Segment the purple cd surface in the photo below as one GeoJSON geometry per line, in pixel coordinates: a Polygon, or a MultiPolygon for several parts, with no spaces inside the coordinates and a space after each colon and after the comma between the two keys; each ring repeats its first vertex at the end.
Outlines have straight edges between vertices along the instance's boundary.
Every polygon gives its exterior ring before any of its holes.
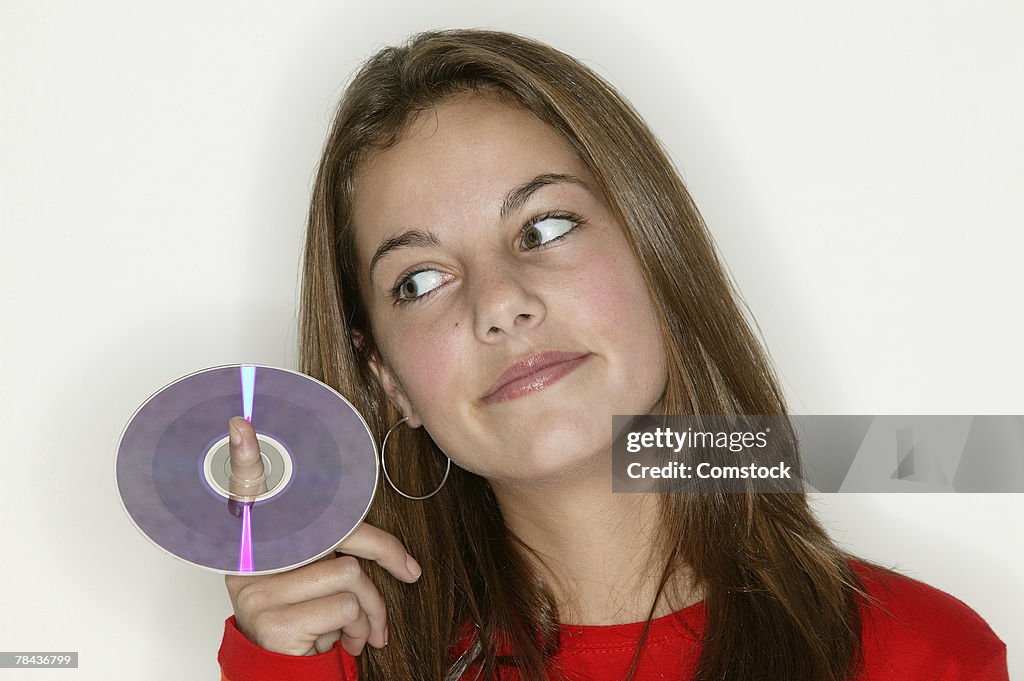
{"type": "Polygon", "coordinates": [[[259,365],[231,365],[202,370],[174,381],[150,397],[130,419],[117,446],[116,481],[123,506],[137,529],[161,548],[190,564],[225,574],[266,574],[292,569],[327,554],[360,524],[369,509],[377,486],[378,464],[376,445],[364,420],[345,398],[325,384],[297,372],[259,365]],[[234,416],[245,416],[255,428],[265,468],[268,490],[247,504],[229,500],[228,422],[234,416]]]}

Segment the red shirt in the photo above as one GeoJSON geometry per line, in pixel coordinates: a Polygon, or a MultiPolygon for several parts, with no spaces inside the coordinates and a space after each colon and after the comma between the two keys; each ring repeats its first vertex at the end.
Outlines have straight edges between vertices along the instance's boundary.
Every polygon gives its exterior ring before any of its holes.
{"type": "MultiPolygon", "coordinates": [[[[979,616],[961,601],[921,582],[854,563],[867,591],[883,606],[865,609],[862,633],[865,666],[859,681],[897,680],[902,681],[1008,681],[1005,645],[979,616]]],[[[218,657],[224,681],[266,681],[282,679],[301,679],[305,681],[356,681],[357,675],[356,661],[338,645],[321,655],[298,657],[269,652],[250,642],[235,626],[234,616],[225,622],[225,632],[218,657]]],[[[608,626],[561,625],[561,648],[553,661],[566,680],[619,681],[625,678],[643,627],[643,622],[608,626]]],[[[635,680],[689,679],[700,650],[699,639],[705,619],[704,603],[698,603],[674,613],[652,620],[635,680]]]]}

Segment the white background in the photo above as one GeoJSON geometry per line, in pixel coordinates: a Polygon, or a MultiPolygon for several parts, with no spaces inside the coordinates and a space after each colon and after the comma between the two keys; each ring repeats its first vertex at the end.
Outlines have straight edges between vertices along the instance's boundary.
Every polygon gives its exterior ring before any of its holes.
{"type": "MultiPolygon", "coordinates": [[[[352,71],[373,51],[426,28],[485,26],[525,33],[579,57],[618,87],[648,120],[682,171],[769,346],[795,410],[806,413],[1024,414],[1021,307],[1024,152],[1024,51],[1019,40],[1024,12],[1019,3],[775,1],[771,3],[645,2],[481,2],[187,2],[5,2],[0,7],[0,156],[2,203],[0,354],[0,650],[78,650],[79,670],[0,671],[0,679],[219,678],[215,657],[229,605],[221,577],[191,568],[156,549],[133,528],[119,505],[113,478],[114,446],[127,419],[147,396],[175,378],[203,367],[241,361],[294,367],[295,308],[301,238],[311,176],[334,104],[352,71]]],[[[894,566],[960,597],[984,616],[1010,648],[1011,671],[1024,678],[1023,495],[831,495],[814,501],[837,540],[863,556],[894,566]]]]}

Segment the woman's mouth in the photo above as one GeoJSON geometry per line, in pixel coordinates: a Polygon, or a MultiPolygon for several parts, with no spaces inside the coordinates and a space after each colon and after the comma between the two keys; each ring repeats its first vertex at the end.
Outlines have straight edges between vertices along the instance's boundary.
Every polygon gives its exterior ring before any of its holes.
{"type": "Polygon", "coordinates": [[[574,371],[589,357],[591,353],[548,351],[527,357],[510,365],[487,390],[481,400],[486,403],[495,403],[515,399],[544,389],[574,371]]]}

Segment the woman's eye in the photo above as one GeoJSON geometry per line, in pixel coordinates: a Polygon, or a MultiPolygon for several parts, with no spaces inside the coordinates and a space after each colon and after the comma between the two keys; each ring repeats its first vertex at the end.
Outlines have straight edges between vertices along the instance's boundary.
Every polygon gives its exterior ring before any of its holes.
{"type": "Polygon", "coordinates": [[[522,245],[526,248],[536,248],[563,236],[572,230],[578,224],[571,219],[559,217],[549,217],[542,219],[527,227],[522,238],[522,245]]]}
{"type": "Polygon", "coordinates": [[[399,281],[395,291],[395,298],[399,301],[411,301],[428,293],[442,284],[444,280],[442,274],[436,270],[425,270],[410,274],[399,281]]]}

